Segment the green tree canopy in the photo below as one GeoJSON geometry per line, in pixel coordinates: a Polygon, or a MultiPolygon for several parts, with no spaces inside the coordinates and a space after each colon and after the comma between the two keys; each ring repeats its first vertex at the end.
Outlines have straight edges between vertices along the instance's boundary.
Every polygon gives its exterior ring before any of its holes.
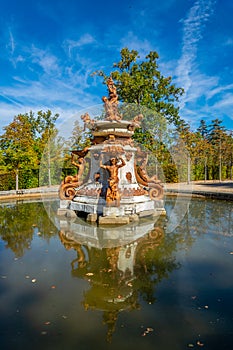
{"type": "MultiPolygon", "coordinates": [[[[38,184],[38,176],[36,175],[39,170],[42,155],[46,146],[50,145],[50,139],[53,134],[57,132],[55,125],[55,122],[58,117],[58,114],[52,115],[52,112],[49,110],[45,112],[40,111],[35,114],[32,112],[18,115],[14,117],[13,121],[3,128],[4,132],[0,137],[0,169],[2,172],[14,170],[16,174],[16,190],[18,187],[18,174],[20,170],[28,173],[28,178],[24,184],[25,188],[38,184]]],[[[48,161],[49,163],[51,159],[51,152],[49,152],[48,161]]],[[[26,173],[24,173],[23,177],[25,180],[26,173]]],[[[47,169],[51,169],[49,165],[47,169]]]]}
{"type": "Polygon", "coordinates": [[[35,145],[33,135],[33,127],[30,122],[28,114],[20,114],[14,118],[14,120],[7,126],[3,128],[5,132],[4,134],[0,136],[0,146],[5,159],[5,164],[8,170],[14,169],[36,167],[38,166],[38,160],[36,152],[34,146],[35,145]]]}
{"type": "MultiPolygon", "coordinates": [[[[157,62],[159,56],[156,51],[152,51],[146,56],[144,61],[141,61],[137,51],[126,48],[121,49],[121,60],[117,63],[113,64],[114,69],[110,74],[114,80],[119,98],[120,101],[127,103],[133,103],[145,106],[155,111],[160,115],[165,117],[167,121],[176,125],[179,124],[180,119],[178,102],[180,97],[183,93],[183,89],[175,86],[172,82],[172,78],[170,76],[164,77],[159,70],[157,62]]],[[[108,76],[102,71],[98,71],[97,74],[104,77],[104,82],[106,83],[108,76]]]]}

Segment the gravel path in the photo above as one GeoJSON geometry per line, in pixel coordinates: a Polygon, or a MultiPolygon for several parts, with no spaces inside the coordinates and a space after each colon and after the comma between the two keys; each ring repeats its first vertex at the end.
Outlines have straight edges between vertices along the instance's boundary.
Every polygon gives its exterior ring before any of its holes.
{"type": "Polygon", "coordinates": [[[164,186],[165,192],[167,195],[182,194],[188,194],[194,196],[206,197],[213,198],[233,200],[233,181],[223,181],[222,182],[216,181],[205,181],[207,182],[200,181],[190,182],[189,184],[185,183],[166,183],[164,186]]]}

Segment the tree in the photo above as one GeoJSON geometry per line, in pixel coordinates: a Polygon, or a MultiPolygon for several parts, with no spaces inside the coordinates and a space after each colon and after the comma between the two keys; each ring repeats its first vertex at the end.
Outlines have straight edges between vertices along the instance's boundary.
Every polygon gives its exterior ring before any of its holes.
{"type": "Polygon", "coordinates": [[[5,170],[5,162],[3,150],[0,149],[0,173],[5,170]]]}
{"type": "Polygon", "coordinates": [[[200,124],[198,128],[197,127],[197,132],[199,132],[203,138],[206,138],[208,134],[208,127],[204,119],[201,119],[200,122],[200,124]]]}
{"type": "MultiPolygon", "coordinates": [[[[164,77],[158,69],[157,59],[159,58],[158,52],[152,51],[145,57],[146,61],[137,61],[140,57],[137,51],[133,50],[130,51],[127,47],[121,50],[121,60],[112,66],[117,69],[111,72],[112,79],[114,79],[120,101],[127,103],[132,103],[144,106],[151,109],[160,115],[165,117],[169,123],[179,124],[180,119],[179,112],[179,108],[176,103],[179,101],[179,97],[183,94],[183,88],[177,88],[172,82],[172,77],[164,77]]],[[[104,82],[106,83],[108,76],[102,71],[98,71],[97,74],[104,77],[104,82]]]]}
{"type": "Polygon", "coordinates": [[[59,115],[60,114],[57,114],[53,115],[50,109],[45,112],[41,110],[39,111],[38,111],[36,116],[33,114],[30,115],[30,121],[33,127],[34,137],[36,141],[36,150],[38,154],[38,158],[40,159],[43,153],[45,147],[49,141],[52,136],[57,133],[57,130],[55,126],[56,120],[58,119],[59,115]]]}
{"type": "MultiPolygon", "coordinates": [[[[58,114],[52,115],[52,113],[49,109],[47,112],[40,111],[35,114],[30,110],[30,113],[20,114],[14,117],[13,121],[7,126],[3,128],[5,130],[4,134],[0,136],[0,169],[7,171],[14,171],[16,180],[16,189],[17,191],[20,184],[18,175],[19,171],[24,173],[21,177],[21,184],[22,188],[38,186],[38,175],[41,158],[45,148],[49,150],[50,140],[53,134],[57,132],[55,126],[55,122],[58,118],[58,114]]],[[[47,164],[51,163],[51,152],[47,151],[47,164]]],[[[48,177],[50,180],[50,166],[46,165],[49,173],[48,177]]],[[[8,188],[12,188],[11,184],[8,188]]]]}
{"type": "Polygon", "coordinates": [[[214,145],[219,145],[219,142],[223,135],[225,134],[226,130],[224,126],[222,124],[222,120],[221,120],[217,118],[213,120],[212,121],[209,127],[208,140],[214,145]]]}
{"type": "Polygon", "coordinates": [[[91,145],[91,141],[90,140],[91,136],[92,136],[90,131],[88,131],[84,130],[83,126],[80,126],[80,124],[78,120],[77,119],[74,123],[74,127],[72,131],[72,134],[68,141],[68,144],[71,149],[82,149],[86,147],[91,145]]]}
{"type": "Polygon", "coordinates": [[[220,119],[216,118],[216,119],[212,120],[212,122],[209,129],[208,138],[209,141],[212,146],[213,150],[212,163],[212,178],[215,179],[219,178],[220,182],[222,178],[222,159],[224,146],[223,148],[223,142],[226,136],[226,130],[224,126],[223,127],[222,122],[220,119]]]}
{"type": "MultiPolygon", "coordinates": [[[[196,152],[196,160],[201,160],[202,165],[204,162],[204,168],[205,180],[209,179],[213,179],[232,178],[232,168],[233,148],[232,146],[233,142],[231,133],[227,132],[220,119],[216,118],[208,126],[204,120],[201,120],[196,132],[197,137],[196,152]]],[[[198,169],[198,165],[196,161],[195,167],[195,171],[198,180],[201,174],[198,169]]]]}
{"type": "Polygon", "coordinates": [[[44,112],[42,110],[37,112],[37,116],[34,121],[35,130],[36,130],[39,135],[37,138],[37,150],[39,159],[41,160],[42,154],[45,162],[45,157],[47,160],[47,164],[46,166],[48,173],[47,172],[48,177],[47,182],[48,180],[48,186],[51,186],[52,182],[51,175],[51,164],[52,158],[51,153],[53,153],[53,158],[54,156],[56,159],[56,153],[54,149],[53,148],[53,152],[52,151],[51,140],[54,139],[55,135],[57,134],[57,130],[55,126],[55,123],[59,116],[59,114],[57,114],[53,115],[51,111],[52,110],[46,110],[48,111],[44,112]]]}
{"type": "Polygon", "coordinates": [[[77,119],[74,123],[74,125],[71,136],[66,140],[64,150],[64,161],[63,168],[64,174],[62,175],[66,176],[67,175],[67,171],[69,171],[69,174],[74,174],[75,172],[74,166],[70,167],[71,165],[71,151],[83,150],[85,148],[91,146],[91,138],[92,136],[90,131],[86,131],[83,127],[84,126],[80,126],[80,123],[77,119]]]}
{"type": "Polygon", "coordinates": [[[34,146],[35,145],[33,137],[33,128],[30,122],[28,114],[19,114],[18,116],[14,117],[14,119],[8,126],[4,127],[5,133],[0,136],[0,145],[2,154],[4,157],[6,168],[8,170],[14,170],[16,175],[16,190],[18,190],[18,175],[19,169],[28,169],[38,167],[38,160],[36,152],[34,146]]]}
{"type": "Polygon", "coordinates": [[[228,158],[227,156],[227,177],[231,179],[232,181],[233,175],[233,143],[233,133],[231,130],[227,138],[228,149],[227,154],[228,158]]]}
{"type": "Polygon", "coordinates": [[[62,177],[61,172],[63,162],[65,157],[64,152],[64,147],[65,141],[63,137],[58,135],[59,134],[55,123],[60,114],[54,114],[49,110],[45,112],[41,111],[37,113],[36,123],[39,134],[38,143],[38,147],[40,158],[40,185],[42,186],[46,185],[51,186],[52,184],[56,184],[60,182],[62,177]]]}

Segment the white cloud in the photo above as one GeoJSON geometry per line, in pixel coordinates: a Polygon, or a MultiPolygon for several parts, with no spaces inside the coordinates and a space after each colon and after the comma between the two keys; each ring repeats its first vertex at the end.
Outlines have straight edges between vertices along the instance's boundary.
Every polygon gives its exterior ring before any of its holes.
{"type": "Polygon", "coordinates": [[[142,39],[144,40],[139,39],[132,31],[129,31],[120,41],[121,46],[129,48],[130,50],[134,50],[138,51],[140,57],[143,57],[149,53],[149,52],[154,50],[154,49],[151,44],[147,39],[142,39]]]}
{"type": "MultiPolygon", "coordinates": [[[[9,105],[9,103],[4,102],[0,102],[1,118],[0,122],[1,124],[1,128],[8,125],[12,121],[14,116],[20,113],[22,106],[18,106],[16,109],[14,106],[9,105]]],[[[0,129],[0,134],[2,133],[0,129]]]]}
{"type": "Polygon", "coordinates": [[[16,96],[12,95],[11,97],[9,94],[8,95],[6,91],[2,91],[1,89],[0,93],[0,97],[1,96],[3,100],[8,101],[9,103],[14,105],[17,106],[21,107],[22,105],[19,101],[18,103],[16,96]]]}
{"type": "Polygon", "coordinates": [[[201,118],[205,118],[210,121],[217,117],[224,120],[224,116],[228,116],[228,117],[233,119],[233,84],[224,85],[220,85],[219,81],[219,77],[215,76],[207,76],[196,71],[194,71],[190,76],[191,81],[192,79],[192,84],[186,97],[185,104],[182,105],[180,111],[181,116],[185,119],[190,123],[192,128],[195,129],[199,125],[199,121],[201,118]]]}
{"type": "Polygon", "coordinates": [[[17,44],[13,35],[11,28],[9,28],[9,36],[8,41],[6,45],[6,48],[7,58],[12,64],[15,69],[16,67],[19,62],[23,62],[24,60],[22,56],[23,55],[18,54],[17,51],[17,44]]]}
{"type": "Polygon", "coordinates": [[[206,98],[209,99],[210,99],[217,96],[221,94],[223,94],[225,95],[227,91],[232,90],[233,90],[233,84],[230,84],[226,85],[220,85],[222,86],[216,85],[216,87],[212,87],[212,89],[207,90],[206,93],[206,98]]]}
{"type": "Polygon", "coordinates": [[[72,51],[76,48],[80,48],[84,46],[96,43],[96,41],[94,37],[90,34],[88,33],[86,33],[82,35],[78,40],[74,40],[68,39],[64,41],[64,46],[66,49],[68,53],[69,57],[73,56],[72,55],[72,51]]]}
{"type": "Polygon", "coordinates": [[[193,70],[190,74],[190,78],[192,82],[188,93],[186,96],[186,100],[185,98],[186,103],[192,101],[195,103],[200,97],[204,97],[207,100],[216,95],[216,94],[220,88],[219,87],[219,78],[216,76],[208,76],[199,72],[197,71],[199,70],[193,70]]]}
{"type": "Polygon", "coordinates": [[[198,46],[198,42],[201,40],[204,27],[206,22],[213,11],[213,6],[216,1],[210,0],[197,0],[189,12],[186,19],[182,20],[183,26],[182,54],[177,66],[176,73],[178,85],[183,87],[185,91],[182,100],[182,105],[184,105],[188,95],[190,89],[192,85],[191,73],[194,67],[195,62],[197,53],[198,46]]]}
{"type": "Polygon", "coordinates": [[[9,41],[8,45],[7,45],[11,55],[13,55],[15,50],[15,41],[11,30],[9,30],[9,41]]]}
{"type": "Polygon", "coordinates": [[[233,45],[233,39],[230,37],[228,38],[223,42],[223,46],[227,46],[232,47],[233,45]]]}
{"type": "Polygon", "coordinates": [[[32,62],[37,64],[42,68],[45,73],[49,75],[51,74],[58,73],[59,75],[59,65],[57,57],[49,52],[49,50],[43,50],[38,48],[33,45],[32,46],[30,50],[31,56],[31,60],[32,62]]]}
{"type": "MultiPolygon", "coordinates": [[[[82,74],[72,74],[64,76],[60,79],[56,74],[52,75],[51,69],[45,69],[43,76],[36,81],[29,78],[22,79],[17,76],[13,77],[15,83],[10,86],[2,87],[0,94],[1,99],[0,106],[1,113],[0,126],[1,127],[7,124],[12,120],[14,116],[20,113],[27,113],[32,110],[34,112],[50,109],[54,113],[59,113],[61,117],[73,115],[78,111],[100,102],[100,97],[85,91],[84,87],[86,78],[85,76],[86,72],[82,74]]],[[[63,69],[58,66],[58,70],[63,69]]]]}
{"type": "Polygon", "coordinates": [[[224,93],[224,95],[220,100],[213,104],[213,108],[220,110],[221,110],[223,107],[225,111],[227,107],[228,109],[229,107],[229,117],[232,117],[233,119],[233,112],[232,114],[233,108],[233,92],[228,92],[230,93],[224,93]]]}

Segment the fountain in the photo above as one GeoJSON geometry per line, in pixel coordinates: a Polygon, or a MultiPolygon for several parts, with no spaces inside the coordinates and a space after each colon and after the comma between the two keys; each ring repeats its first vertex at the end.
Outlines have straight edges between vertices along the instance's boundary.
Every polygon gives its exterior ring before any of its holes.
{"type": "Polygon", "coordinates": [[[116,88],[111,77],[107,81],[109,96],[102,98],[104,105],[104,120],[92,120],[88,113],[80,116],[84,123],[84,129],[89,128],[92,135],[92,145],[81,150],[72,150],[71,163],[79,169],[76,176],[66,176],[62,182],[59,189],[60,205],[58,211],[58,215],[63,216],[73,216],[86,214],[87,221],[92,222],[96,222],[100,225],[112,224],[116,225],[121,224],[127,224],[133,221],[138,221],[141,217],[152,216],[157,216],[166,214],[164,207],[163,194],[163,187],[160,180],[155,176],[149,176],[146,169],[148,158],[148,154],[136,145],[132,137],[136,128],[140,127],[140,123],[143,118],[143,114],[138,114],[131,120],[123,120],[118,105],[118,97],[116,92],[116,88]]]}

